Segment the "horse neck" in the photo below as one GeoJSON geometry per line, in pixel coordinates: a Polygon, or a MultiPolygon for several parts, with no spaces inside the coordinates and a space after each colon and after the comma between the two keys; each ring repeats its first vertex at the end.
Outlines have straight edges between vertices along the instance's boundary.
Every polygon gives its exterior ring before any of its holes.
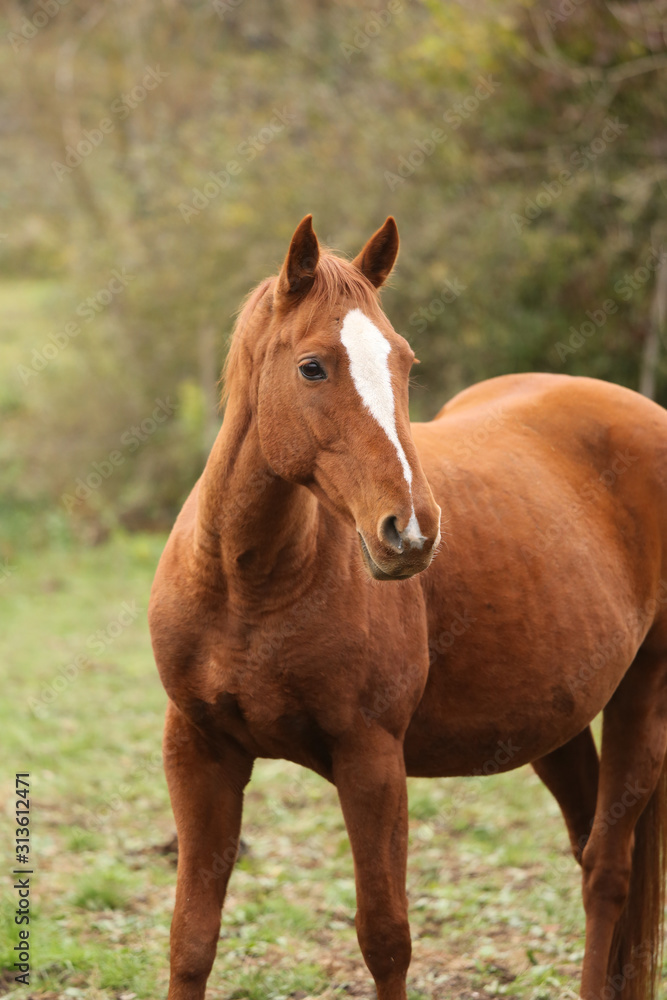
{"type": "Polygon", "coordinates": [[[318,502],[308,489],[285,481],[272,472],[262,453],[255,418],[247,401],[230,397],[221,429],[214,444],[201,481],[195,530],[198,549],[220,560],[228,592],[246,605],[259,601],[264,609],[272,593],[284,602],[295,589],[307,587],[314,571],[318,521],[318,502]]]}

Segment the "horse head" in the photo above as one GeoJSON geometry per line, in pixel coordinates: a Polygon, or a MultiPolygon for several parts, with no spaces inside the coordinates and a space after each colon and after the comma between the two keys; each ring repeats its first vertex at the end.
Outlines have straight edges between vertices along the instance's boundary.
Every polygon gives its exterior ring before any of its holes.
{"type": "Polygon", "coordinates": [[[398,252],[398,231],[390,216],[351,263],[321,249],[308,215],[296,229],[280,274],[259,287],[247,316],[241,315],[228,365],[227,384],[243,365],[251,370],[248,382],[262,450],[271,470],[283,479],[308,487],[326,507],[334,510],[357,530],[365,564],[372,577],[385,581],[406,578],[428,567],[440,539],[440,512],[424,474],[411,435],[408,407],[408,381],[415,355],[406,340],[394,331],[379,303],[378,290],[390,274],[398,252]]]}

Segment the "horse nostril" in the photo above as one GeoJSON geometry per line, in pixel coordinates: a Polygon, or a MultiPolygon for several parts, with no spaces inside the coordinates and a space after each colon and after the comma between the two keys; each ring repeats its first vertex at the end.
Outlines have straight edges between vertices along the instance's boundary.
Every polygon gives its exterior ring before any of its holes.
{"type": "Polygon", "coordinates": [[[388,516],[382,522],[380,528],[381,537],[392,549],[398,553],[402,553],[403,549],[403,543],[396,525],[396,517],[392,516],[388,516]]]}

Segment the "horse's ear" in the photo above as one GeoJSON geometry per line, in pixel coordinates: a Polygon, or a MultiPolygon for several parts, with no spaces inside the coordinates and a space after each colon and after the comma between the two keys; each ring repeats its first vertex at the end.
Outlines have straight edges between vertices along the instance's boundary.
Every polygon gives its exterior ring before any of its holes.
{"type": "Polygon", "coordinates": [[[299,224],[293,235],[288,252],[279,276],[276,291],[276,296],[288,301],[294,301],[310,289],[313,283],[319,258],[319,244],[312,227],[312,215],[308,214],[299,224]]]}
{"type": "Polygon", "coordinates": [[[374,287],[378,288],[385,282],[392,270],[398,254],[399,246],[399,239],[397,226],[393,217],[389,216],[382,227],[370,238],[353,263],[371,283],[374,287]]]}

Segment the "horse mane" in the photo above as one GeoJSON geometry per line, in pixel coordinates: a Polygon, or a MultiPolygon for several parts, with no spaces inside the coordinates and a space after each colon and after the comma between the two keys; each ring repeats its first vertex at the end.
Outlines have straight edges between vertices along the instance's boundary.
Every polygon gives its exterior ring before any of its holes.
{"type": "Polygon", "coordinates": [[[247,328],[251,315],[273,281],[273,278],[266,278],[246,295],[239,308],[238,315],[230,336],[229,344],[220,379],[221,389],[220,409],[227,402],[229,394],[229,386],[234,372],[238,366],[238,360],[241,352],[242,336],[243,330],[247,328]]]}
{"type": "Polygon", "coordinates": [[[341,298],[349,299],[355,307],[378,305],[378,293],[368,280],[352,262],[329,251],[323,251],[320,256],[313,286],[305,298],[314,308],[331,307],[341,298]]]}
{"type": "MultiPolygon", "coordinates": [[[[319,309],[332,308],[341,297],[346,299],[355,307],[377,308],[378,292],[353,263],[322,247],[313,285],[303,299],[311,308],[307,326],[319,309]]],[[[262,298],[276,283],[277,275],[262,280],[243,300],[231,334],[229,346],[220,381],[222,385],[221,406],[227,401],[230,383],[237,368],[243,344],[243,333],[248,327],[251,317],[262,298]]]]}

